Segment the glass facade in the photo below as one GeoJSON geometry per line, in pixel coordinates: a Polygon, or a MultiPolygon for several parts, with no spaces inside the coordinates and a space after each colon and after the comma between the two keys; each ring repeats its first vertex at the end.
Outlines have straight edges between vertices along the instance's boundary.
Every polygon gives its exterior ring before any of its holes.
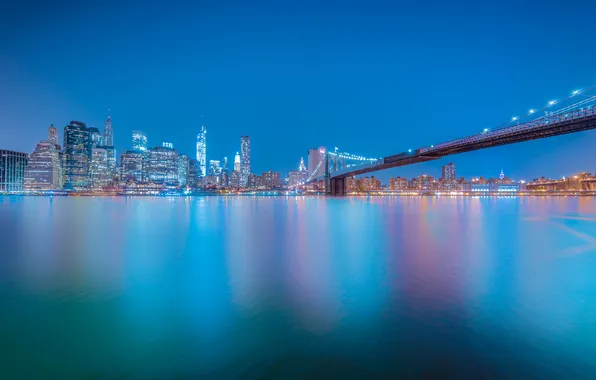
{"type": "Polygon", "coordinates": [[[63,160],[64,182],[64,188],[68,190],[87,190],[90,186],[90,171],[92,147],[90,132],[84,123],[75,121],[71,121],[71,123],[64,128],[64,147],[63,160]]]}
{"type": "Polygon", "coordinates": [[[138,152],[146,152],[148,148],[148,142],[146,134],[143,132],[138,130],[134,130],[132,133],[132,150],[138,152]]]}
{"type": "Polygon", "coordinates": [[[24,174],[24,186],[26,191],[45,191],[62,189],[62,169],[60,152],[57,148],[57,145],[45,140],[38,143],[35,150],[30,156],[24,174]]]}
{"type": "Polygon", "coordinates": [[[147,161],[147,172],[148,178],[151,182],[177,186],[179,181],[178,174],[178,154],[175,149],[163,147],[155,147],[150,149],[149,150],[147,161]]]}
{"type": "Polygon", "coordinates": [[[249,187],[249,176],[251,168],[250,155],[250,136],[241,136],[241,149],[240,154],[241,152],[240,175],[240,187],[249,187]]]}
{"type": "Polygon", "coordinates": [[[28,155],[24,153],[7,150],[0,150],[0,192],[22,192],[24,189],[24,175],[26,164],[27,166],[28,155]]]}
{"type": "Polygon", "coordinates": [[[124,182],[134,181],[137,182],[146,182],[146,174],[144,168],[146,163],[144,154],[136,151],[128,151],[120,155],[121,160],[120,161],[121,166],[120,173],[120,180],[124,182]]]}
{"type": "Polygon", "coordinates": [[[90,180],[91,188],[96,191],[100,191],[107,186],[109,180],[108,169],[108,154],[106,149],[100,148],[92,148],[92,157],[90,173],[90,180]]]}
{"type": "Polygon", "coordinates": [[[201,132],[197,135],[196,150],[196,159],[198,163],[198,177],[205,177],[207,174],[207,159],[206,150],[207,150],[206,143],[206,134],[207,132],[205,126],[202,126],[201,132]]]}

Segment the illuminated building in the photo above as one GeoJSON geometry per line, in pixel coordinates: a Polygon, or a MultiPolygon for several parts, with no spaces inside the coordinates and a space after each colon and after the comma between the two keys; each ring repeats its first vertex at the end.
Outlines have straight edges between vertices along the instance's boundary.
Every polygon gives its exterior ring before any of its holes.
{"type": "Polygon", "coordinates": [[[291,171],[293,172],[289,172],[289,180],[288,182],[290,187],[293,187],[301,185],[305,183],[307,179],[307,172],[305,171],[291,171]]]}
{"type": "Polygon", "coordinates": [[[452,163],[448,163],[448,164],[442,167],[442,179],[445,181],[456,181],[456,168],[454,164],[452,163]]]}
{"type": "Polygon", "coordinates": [[[209,160],[209,176],[220,176],[222,171],[219,160],[209,160]]]}
{"type": "Polygon", "coordinates": [[[234,166],[233,170],[240,172],[240,166],[241,162],[240,160],[240,156],[239,152],[236,152],[234,160],[234,166]]]}
{"type": "Polygon", "coordinates": [[[503,169],[501,169],[500,176],[499,175],[500,180],[504,180],[505,179],[505,175],[504,174],[503,169]]]}
{"type": "Polygon", "coordinates": [[[147,167],[146,171],[149,181],[156,183],[161,183],[173,186],[178,186],[178,154],[176,150],[172,148],[161,146],[163,147],[154,147],[149,149],[147,160],[147,167]]]}
{"type": "Polygon", "coordinates": [[[169,148],[173,149],[173,143],[167,142],[162,142],[162,147],[169,148]]]}
{"type": "Polygon", "coordinates": [[[239,171],[235,170],[233,170],[230,174],[229,183],[229,187],[232,188],[236,189],[239,188],[239,171]]]}
{"type": "Polygon", "coordinates": [[[24,179],[25,169],[27,165],[28,155],[24,153],[7,150],[0,150],[0,192],[20,192],[24,190],[24,179]]]}
{"type": "Polygon", "coordinates": [[[379,180],[374,177],[376,176],[371,176],[370,178],[366,177],[359,179],[360,185],[360,189],[364,191],[379,190],[380,190],[381,186],[381,184],[379,180]]]}
{"type": "Polygon", "coordinates": [[[306,166],[305,166],[303,157],[301,157],[299,166],[298,171],[302,172],[306,172],[307,170],[306,166]]]}
{"type": "Polygon", "coordinates": [[[420,190],[433,190],[434,188],[434,181],[432,176],[427,176],[426,174],[421,176],[413,178],[411,182],[410,183],[410,188],[420,190]]]}
{"type": "Polygon", "coordinates": [[[360,190],[360,184],[358,180],[354,177],[347,177],[345,180],[345,188],[346,192],[356,192],[360,190]]]}
{"type": "Polygon", "coordinates": [[[132,181],[139,182],[146,182],[146,176],[144,171],[145,159],[145,155],[139,151],[128,151],[120,155],[120,180],[124,182],[132,181]]]}
{"type": "Polygon", "coordinates": [[[262,185],[262,177],[254,174],[252,173],[250,173],[248,177],[248,183],[247,187],[251,189],[257,189],[261,187],[262,185]]]}
{"type": "Polygon", "coordinates": [[[408,188],[407,183],[407,179],[404,177],[397,177],[393,178],[390,178],[390,184],[389,189],[392,190],[405,190],[408,188]]]}
{"type": "Polygon", "coordinates": [[[325,161],[326,151],[324,147],[321,147],[317,149],[313,149],[309,150],[308,157],[308,172],[310,178],[316,178],[324,176],[325,172],[325,161]]]}
{"type": "Polygon", "coordinates": [[[261,185],[262,186],[266,188],[269,189],[279,188],[280,186],[280,173],[278,172],[269,171],[262,174],[261,185]]]}
{"type": "Polygon", "coordinates": [[[146,152],[148,147],[148,142],[146,134],[143,132],[138,130],[134,130],[132,133],[132,150],[138,152],[146,152]]]}
{"type": "Polygon", "coordinates": [[[91,146],[92,148],[96,148],[103,145],[102,142],[103,137],[102,136],[98,129],[94,127],[88,127],[91,141],[91,146]]]}
{"type": "Polygon", "coordinates": [[[51,126],[48,132],[48,141],[44,140],[37,144],[35,151],[29,157],[27,165],[24,172],[24,187],[26,191],[40,191],[57,190],[62,189],[62,169],[59,145],[54,143],[57,139],[57,129],[51,126]]]}
{"type": "Polygon", "coordinates": [[[90,183],[92,190],[99,191],[106,187],[109,179],[108,174],[108,157],[106,149],[100,148],[92,148],[92,156],[90,174],[90,183]]]}
{"type": "Polygon", "coordinates": [[[240,187],[249,187],[249,176],[251,168],[250,151],[250,136],[241,136],[241,148],[240,153],[241,153],[240,176],[240,187]]]}
{"type": "Polygon", "coordinates": [[[64,146],[63,159],[64,189],[79,191],[88,189],[90,184],[90,171],[92,147],[90,132],[84,123],[76,121],[71,121],[64,129],[64,146]]]}
{"type": "Polygon", "coordinates": [[[194,188],[198,187],[198,161],[195,159],[189,159],[188,173],[187,180],[187,186],[194,188]]]}
{"type": "Polygon", "coordinates": [[[178,177],[180,186],[187,186],[188,184],[189,159],[188,156],[181,154],[183,155],[179,155],[178,170],[178,177]]]}
{"type": "Polygon", "coordinates": [[[113,132],[113,128],[110,117],[109,115],[104,126],[104,129],[103,144],[99,144],[104,146],[113,147],[114,145],[113,132]]]}
{"type": "Polygon", "coordinates": [[[205,127],[206,126],[202,126],[201,132],[197,134],[196,151],[196,159],[198,163],[198,178],[201,178],[207,176],[207,156],[206,152],[207,148],[206,141],[206,135],[207,131],[205,127]]]}

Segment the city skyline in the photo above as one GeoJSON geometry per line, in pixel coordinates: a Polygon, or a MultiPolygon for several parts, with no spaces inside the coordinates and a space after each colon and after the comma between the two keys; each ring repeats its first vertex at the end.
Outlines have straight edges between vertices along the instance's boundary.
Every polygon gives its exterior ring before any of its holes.
{"type": "MultiPolygon", "coordinates": [[[[4,149],[29,152],[35,147],[29,136],[42,136],[49,124],[63,125],[72,120],[82,120],[90,126],[103,126],[108,113],[114,122],[114,142],[117,153],[128,149],[130,130],[143,130],[150,138],[150,146],[169,140],[182,152],[193,158],[194,138],[203,124],[209,128],[210,156],[220,159],[239,150],[226,136],[250,135],[254,139],[252,165],[257,173],[272,169],[285,172],[295,169],[295,161],[313,147],[337,147],[369,156],[383,155],[426,144],[430,138],[439,142],[499,125],[509,118],[576,88],[588,86],[594,81],[592,59],[595,53],[585,49],[595,31],[589,17],[594,4],[583,4],[581,13],[557,4],[542,4],[539,11],[529,4],[501,3],[499,7],[479,4],[475,17],[467,17],[471,9],[465,4],[439,5],[431,12],[421,5],[391,5],[380,16],[366,7],[348,3],[341,8],[321,7],[314,16],[308,2],[297,5],[253,3],[248,13],[242,6],[227,15],[225,6],[192,5],[183,12],[154,5],[143,16],[132,17],[135,8],[125,3],[116,9],[92,6],[52,7],[42,4],[30,10],[17,3],[6,6],[0,28],[14,36],[0,51],[2,118],[0,128],[4,149]],[[74,51],[88,52],[93,58],[83,63],[65,60],[74,51]],[[158,35],[143,32],[145,25],[158,25],[158,35]],[[111,28],[103,28],[103,19],[110,19],[111,28]],[[494,25],[497,19],[507,19],[509,23],[494,25]],[[552,59],[543,60],[543,51],[548,51],[552,59]],[[77,33],[67,24],[75,20],[77,33]],[[273,169],[269,157],[277,157],[273,169]],[[582,55],[582,60],[565,59],[582,55]]],[[[459,165],[461,172],[471,174],[496,165],[513,169],[515,177],[530,177],[535,172],[555,177],[586,168],[576,157],[588,156],[596,137],[589,133],[470,153],[459,165]]],[[[444,163],[438,162],[382,174],[388,176],[434,170],[444,163]]]]}

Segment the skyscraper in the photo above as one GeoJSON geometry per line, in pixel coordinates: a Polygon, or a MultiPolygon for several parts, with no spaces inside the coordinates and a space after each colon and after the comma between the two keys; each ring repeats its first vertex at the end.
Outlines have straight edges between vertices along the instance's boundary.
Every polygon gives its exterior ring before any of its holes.
{"type": "Polygon", "coordinates": [[[198,184],[197,182],[198,176],[197,178],[198,172],[198,163],[196,159],[189,159],[189,164],[187,180],[187,185],[192,188],[196,188],[198,184]]]}
{"type": "Polygon", "coordinates": [[[188,182],[189,160],[188,156],[181,154],[180,156],[179,154],[178,173],[178,178],[180,186],[187,186],[188,182]]]}
{"type": "Polygon", "coordinates": [[[209,160],[209,176],[217,176],[221,175],[222,170],[220,165],[220,161],[218,160],[209,160]]]}
{"type": "Polygon", "coordinates": [[[196,159],[198,163],[198,177],[205,177],[207,174],[207,162],[206,158],[207,158],[206,152],[207,148],[206,143],[206,135],[207,131],[205,127],[206,126],[202,126],[201,132],[197,135],[196,150],[196,159]]]}
{"type": "Polygon", "coordinates": [[[146,182],[145,165],[145,154],[141,152],[133,151],[128,151],[120,155],[120,181],[127,182],[131,180],[138,182],[146,182]]]}
{"type": "Polygon", "coordinates": [[[455,164],[451,163],[446,164],[448,165],[442,166],[442,179],[447,182],[456,180],[456,169],[455,164]]]}
{"type": "Polygon", "coordinates": [[[303,157],[301,157],[299,166],[298,171],[303,172],[301,171],[306,171],[307,169],[304,163],[303,157]]]}
{"type": "Polygon", "coordinates": [[[132,150],[138,152],[146,152],[148,147],[147,137],[145,133],[141,131],[135,129],[132,133],[132,150]]]}
{"type": "Polygon", "coordinates": [[[92,148],[92,155],[90,173],[90,188],[96,191],[101,191],[107,184],[109,179],[108,170],[108,154],[106,149],[102,148],[92,148]]]}
{"type": "Polygon", "coordinates": [[[104,128],[103,145],[111,147],[114,146],[113,133],[113,128],[110,117],[109,115],[104,126],[104,128]]]}
{"type": "Polygon", "coordinates": [[[503,169],[501,169],[500,176],[499,175],[500,180],[504,180],[505,179],[505,175],[503,169]]]}
{"type": "Polygon", "coordinates": [[[48,130],[48,139],[49,143],[54,145],[59,146],[58,131],[58,129],[52,124],[51,124],[48,130]]]}
{"type": "Polygon", "coordinates": [[[68,190],[88,190],[90,183],[90,169],[92,150],[92,146],[90,132],[84,123],[76,121],[71,121],[64,129],[64,147],[63,160],[64,182],[64,188],[68,190]]]}
{"type": "Polygon", "coordinates": [[[240,172],[240,166],[241,162],[240,160],[240,156],[239,152],[236,152],[234,160],[234,166],[233,170],[239,172],[240,172]]]}
{"type": "Polygon", "coordinates": [[[146,170],[149,180],[155,183],[166,184],[176,186],[179,184],[178,171],[179,160],[177,151],[175,149],[166,147],[156,147],[149,149],[146,170]]]}
{"type": "Polygon", "coordinates": [[[95,127],[88,127],[91,141],[91,144],[92,148],[96,148],[103,145],[102,142],[102,136],[99,130],[95,127]]]}
{"type": "Polygon", "coordinates": [[[250,136],[241,136],[241,151],[240,149],[241,154],[240,173],[240,187],[248,187],[248,180],[251,168],[250,155],[250,136]]]}
{"type": "Polygon", "coordinates": [[[24,173],[27,162],[27,154],[8,150],[0,150],[0,192],[19,192],[24,190],[24,173]]]}

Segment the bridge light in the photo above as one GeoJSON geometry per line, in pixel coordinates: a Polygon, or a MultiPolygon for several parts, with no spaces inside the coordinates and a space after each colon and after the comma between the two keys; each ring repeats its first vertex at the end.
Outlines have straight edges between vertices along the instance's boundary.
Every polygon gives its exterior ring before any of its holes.
{"type": "Polygon", "coordinates": [[[434,148],[434,145],[431,145],[431,148],[434,148]]]}
{"type": "Polygon", "coordinates": [[[482,131],[485,133],[489,131],[489,130],[490,129],[486,128],[482,131]]]}
{"type": "Polygon", "coordinates": [[[514,121],[518,120],[518,117],[514,117],[513,116],[512,121],[514,121]]]}
{"type": "Polygon", "coordinates": [[[530,109],[529,112],[529,114],[532,114],[536,112],[536,110],[532,109],[530,109]]]}
{"type": "Polygon", "coordinates": [[[582,90],[574,90],[571,95],[572,96],[578,95],[582,90]]]}
{"type": "Polygon", "coordinates": [[[408,152],[411,153],[412,151],[412,149],[409,149],[408,152]]]}
{"type": "Polygon", "coordinates": [[[548,102],[548,106],[552,106],[552,105],[556,104],[557,101],[555,100],[550,101],[548,102]]]}

